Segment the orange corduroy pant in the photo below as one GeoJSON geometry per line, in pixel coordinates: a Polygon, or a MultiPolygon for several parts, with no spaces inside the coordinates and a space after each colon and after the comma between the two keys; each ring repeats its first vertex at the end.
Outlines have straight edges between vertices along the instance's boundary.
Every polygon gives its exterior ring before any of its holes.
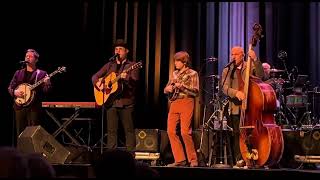
{"type": "Polygon", "coordinates": [[[193,114],[194,106],[194,98],[184,98],[182,99],[178,99],[172,102],[170,106],[170,109],[168,114],[167,127],[168,136],[170,141],[171,147],[175,161],[176,162],[180,162],[186,160],[182,143],[176,131],[177,124],[178,124],[180,120],[180,125],[181,134],[183,141],[185,145],[188,162],[197,162],[197,155],[195,150],[194,143],[192,137],[192,127],[191,123],[193,114]]]}

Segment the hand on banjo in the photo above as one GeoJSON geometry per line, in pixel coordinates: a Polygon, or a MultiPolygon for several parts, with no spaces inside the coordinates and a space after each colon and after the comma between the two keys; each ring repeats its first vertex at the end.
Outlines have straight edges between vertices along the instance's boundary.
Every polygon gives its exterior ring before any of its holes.
{"type": "Polygon", "coordinates": [[[170,93],[173,92],[173,85],[168,85],[170,86],[165,87],[165,91],[170,92],[170,93]]]}
{"type": "Polygon", "coordinates": [[[47,83],[49,80],[50,78],[47,74],[46,77],[44,79],[44,83],[47,83]]]}
{"type": "Polygon", "coordinates": [[[23,97],[24,96],[24,92],[23,91],[15,90],[14,93],[15,96],[18,97],[23,97]]]}

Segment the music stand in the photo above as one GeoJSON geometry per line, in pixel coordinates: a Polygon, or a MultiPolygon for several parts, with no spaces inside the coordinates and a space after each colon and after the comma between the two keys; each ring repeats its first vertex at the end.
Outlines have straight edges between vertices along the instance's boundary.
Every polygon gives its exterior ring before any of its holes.
{"type": "Polygon", "coordinates": [[[294,87],[301,87],[305,86],[305,85],[308,80],[308,75],[298,75],[298,76],[294,84],[294,87]]]}

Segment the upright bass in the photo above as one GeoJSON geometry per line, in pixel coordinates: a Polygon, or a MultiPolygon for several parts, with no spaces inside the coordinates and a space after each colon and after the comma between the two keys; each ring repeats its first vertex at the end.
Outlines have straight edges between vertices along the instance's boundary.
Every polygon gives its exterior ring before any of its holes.
{"type": "MultiPolygon", "coordinates": [[[[240,137],[239,141],[241,154],[248,167],[272,166],[278,163],[282,156],[284,146],[283,143],[283,135],[280,127],[275,123],[274,113],[276,110],[276,96],[275,92],[271,86],[260,79],[256,77],[251,76],[251,59],[249,56],[247,60],[247,65],[244,82],[244,90],[245,98],[242,102],[240,121],[240,137]]],[[[261,36],[262,28],[258,23],[253,26],[254,34],[249,45],[249,49],[255,47],[261,36]]]]}

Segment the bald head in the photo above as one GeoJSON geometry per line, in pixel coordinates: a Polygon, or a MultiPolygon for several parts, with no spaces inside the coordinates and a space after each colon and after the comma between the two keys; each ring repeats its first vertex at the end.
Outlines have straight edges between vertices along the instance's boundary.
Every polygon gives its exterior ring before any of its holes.
{"type": "Polygon", "coordinates": [[[233,53],[245,54],[244,53],[244,49],[240,46],[234,46],[231,51],[233,53]]]}
{"type": "Polygon", "coordinates": [[[234,46],[231,50],[231,59],[234,60],[237,65],[239,65],[243,62],[244,58],[244,49],[242,47],[238,46],[234,46]]]}

